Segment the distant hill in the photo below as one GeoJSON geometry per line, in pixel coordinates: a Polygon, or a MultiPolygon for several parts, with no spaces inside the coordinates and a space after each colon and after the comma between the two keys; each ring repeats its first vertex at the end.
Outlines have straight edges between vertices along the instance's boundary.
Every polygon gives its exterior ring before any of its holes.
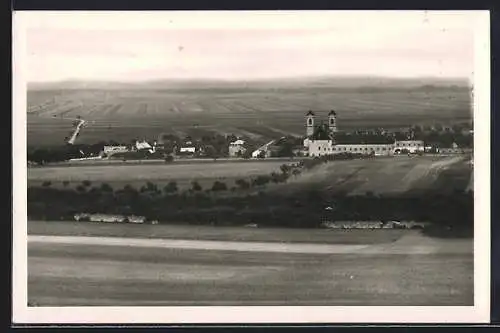
{"type": "Polygon", "coordinates": [[[380,89],[387,90],[400,89],[431,89],[442,88],[461,89],[469,87],[469,82],[465,79],[442,79],[430,78],[404,79],[373,77],[316,77],[312,78],[297,78],[239,81],[233,80],[195,79],[171,79],[134,82],[94,81],[70,80],[55,82],[34,82],[28,83],[28,90],[145,90],[239,90],[243,89],[258,90],[278,90],[329,89],[340,90],[344,89],[364,91],[368,92],[380,89]]]}

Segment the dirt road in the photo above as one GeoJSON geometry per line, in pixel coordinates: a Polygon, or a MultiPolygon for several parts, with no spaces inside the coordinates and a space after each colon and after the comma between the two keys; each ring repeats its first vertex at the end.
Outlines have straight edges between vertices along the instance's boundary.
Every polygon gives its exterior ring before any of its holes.
{"type": "Polygon", "coordinates": [[[322,305],[473,305],[473,260],[471,240],[433,240],[412,233],[393,242],[382,244],[306,244],[149,239],[57,236],[30,235],[28,245],[28,299],[34,305],[134,305],[322,305]]]}

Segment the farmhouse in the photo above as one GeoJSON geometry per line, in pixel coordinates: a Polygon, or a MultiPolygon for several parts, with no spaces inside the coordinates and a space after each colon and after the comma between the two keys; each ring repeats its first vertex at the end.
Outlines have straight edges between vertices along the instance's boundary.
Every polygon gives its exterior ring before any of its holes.
{"type": "Polygon", "coordinates": [[[107,155],[108,156],[110,156],[117,153],[121,153],[128,152],[129,150],[127,146],[104,146],[103,151],[103,153],[107,155]]]}
{"type": "Polygon", "coordinates": [[[179,152],[182,154],[193,154],[196,152],[196,148],[192,142],[190,141],[186,141],[183,146],[180,147],[179,152]]]}
{"type": "Polygon", "coordinates": [[[263,157],[261,158],[267,157],[265,158],[270,157],[272,152],[270,148],[275,142],[275,140],[273,140],[269,142],[260,147],[254,151],[252,153],[252,158],[256,158],[263,157]]]}
{"type": "Polygon", "coordinates": [[[195,147],[181,147],[180,149],[180,153],[195,153],[196,149],[195,147]]]}
{"type": "Polygon", "coordinates": [[[328,124],[322,123],[316,127],[315,122],[315,114],[310,110],[306,115],[306,137],[303,142],[304,147],[307,151],[309,156],[316,157],[333,154],[348,153],[369,155],[380,156],[404,153],[416,153],[424,151],[424,142],[420,140],[395,141],[391,143],[387,143],[375,142],[371,143],[361,142],[341,142],[337,137],[337,116],[336,112],[332,110],[328,115],[328,124]]]}
{"type": "Polygon", "coordinates": [[[244,147],[245,141],[241,140],[237,140],[235,141],[230,143],[229,146],[229,156],[232,157],[237,157],[241,156],[246,152],[246,148],[244,147]]]}
{"type": "Polygon", "coordinates": [[[154,152],[154,151],[153,147],[146,141],[144,140],[142,141],[136,141],[135,146],[136,150],[139,151],[148,151],[152,153],[154,152]]]}

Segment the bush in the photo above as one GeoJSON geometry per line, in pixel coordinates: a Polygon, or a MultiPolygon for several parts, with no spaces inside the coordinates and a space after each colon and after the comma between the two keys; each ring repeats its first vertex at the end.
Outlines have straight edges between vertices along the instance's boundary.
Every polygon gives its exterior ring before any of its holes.
{"type": "Polygon", "coordinates": [[[153,191],[153,192],[158,190],[157,185],[153,183],[148,181],[146,184],[146,189],[149,191],[153,191]]]}
{"type": "Polygon", "coordinates": [[[227,187],[225,183],[219,181],[215,181],[212,187],[212,191],[223,191],[227,190],[227,187]]]}
{"type": "Polygon", "coordinates": [[[66,180],[62,182],[64,187],[67,187],[70,183],[70,182],[66,180]]]}
{"type": "Polygon", "coordinates": [[[86,192],[86,187],[82,185],[78,185],[76,188],[77,192],[81,193],[86,192]]]}
{"type": "Polygon", "coordinates": [[[170,163],[174,161],[174,157],[171,155],[167,155],[165,158],[165,162],[168,163],[170,163]]]}
{"type": "Polygon", "coordinates": [[[238,187],[242,189],[248,189],[250,187],[250,183],[247,181],[243,179],[237,179],[239,180],[235,180],[237,181],[235,182],[238,187]]]}
{"type": "Polygon", "coordinates": [[[272,181],[274,183],[278,183],[285,182],[288,178],[289,177],[288,174],[281,173],[277,173],[273,172],[272,174],[271,172],[270,181],[272,181]]]}
{"type": "Polygon", "coordinates": [[[52,183],[50,182],[52,181],[44,181],[42,184],[43,187],[50,187],[52,183]]]}
{"type": "Polygon", "coordinates": [[[253,178],[252,185],[255,186],[261,186],[266,184],[270,182],[271,178],[269,176],[261,175],[254,179],[253,178]]]}
{"type": "Polygon", "coordinates": [[[192,190],[196,192],[202,191],[202,187],[201,186],[197,181],[193,181],[192,184],[192,190]]]}
{"type": "Polygon", "coordinates": [[[174,181],[170,181],[164,188],[164,193],[169,194],[176,193],[178,190],[177,183],[174,181]]]}
{"type": "Polygon", "coordinates": [[[101,191],[106,192],[113,192],[113,188],[108,184],[106,183],[102,183],[100,187],[101,191]]]}
{"type": "Polygon", "coordinates": [[[289,165],[285,164],[284,164],[280,166],[280,169],[282,173],[286,174],[290,172],[291,168],[289,165]]]}
{"type": "Polygon", "coordinates": [[[82,182],[83,186],[88,187],[92,184],[91,183],[89,180],[85,180],[83,181],[82,182]]]}

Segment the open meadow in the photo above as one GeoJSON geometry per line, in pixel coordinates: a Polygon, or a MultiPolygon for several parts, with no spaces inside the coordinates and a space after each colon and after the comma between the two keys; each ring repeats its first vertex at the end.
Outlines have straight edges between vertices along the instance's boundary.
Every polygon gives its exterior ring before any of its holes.
{"type": "Polygon", "coordinates": [[[301,192],[305,190],[317,190],[328,193],[342,193],[350,195],[363,195],[367,193],[387,195],[410,194],[422,194],[430,190],[435,190],[442,193],[451,193],[456,190],[463,191],[469,189],[473,172],[469,157],[463,156],[419,156],[413,157],[399,156],[370,159],[363,159],[329,162],[315,168],[313,172],[305,173],[289,180],[286,184],[271,185],[268,191],[275,194],[301,192]]]}
{"type": "Polygon", "coordinates": [[[227,161],[199,163],[147,164],[94,165],[76,166],[52,166],[28,168],[27,177],[29,186],[39,186],[46,182],[51,182],[51,187],[59,188],[66,187],[73,187],[81,185],[83,181],[89,181],[95,184],[107,183],[116,189],[123,188],[126,184],[139,188],[147,182],[151,182],[159,186],[164,186],[171,181],[175,181],[180,188],[191,188],[191,181],[197,181],[205,188],[209,188],[217,180],[225,182],[228,186],[232,186],[237,179],[246,179],[260,175],[268,175],[273,172],[279,172],[281,165],[286,162],[280,161],[246,161],[235,163],[225,162],[227,161]],[[65,180],[70,183],[64,186],[65,180]]]}
{"type": "MultiPolygon", "coordinates": [[[[319,166],[312,171],[304,172],[298,176],[292,176],[286,183],[280,184],[269,183],[266,187],[267,193],[276,195],[315,190],[331,193],[343,193],[351,195],[364,195],[368,192],[388,195],[408,193],[421,194],[433,189],[443,193],[451,193],[456,190],[463,191],[470,189],[471,179],[473,171],[469,156],[421,156],[415,157],[397,156],[370,159],[359,159],[343,161],[332,161],[319,166]]],[[[222,161],[202,163],[172,164],[135,164],[64,166],[49,166],[28,168],[27,172],[28,186],[41,186],[49,181],[52,188],[74,187],[81,185],[83,181],[89,181],[95,186],[106,182],[115,189],[123,188],[126,184],[139,188],[149,181],[161,187],[174,180],[181,189],[190,189],[192,181],[197,181],[205,189],[210,188],[215,181],[224,181],[229,188],[235,185],[235,180],[255,178],[260,175],[268,175],[274,172],[280,173],[280,166],[287,162],[279,161],[243,161],[236,163],[222,161]]],[[[262,187],[255,190],[261,191],[262,187]]]]}
{"type": "Polygon", "coordinates": [[[71,119],[80,116],[88,122],[77,141],[83,143],[92,143],[111,140],[128,142],[135,138],[156,139],[162,132],[182,136],[202,136],[216,133],[241,135],[263,142],[288,134],[298,136],[304,135],[304,115],[307,110],[323,112],[334,109],[338,112],[340,128],[346,130],[378,127],[399,128],[414,124],[469,122],[472,118],[470,88],[464,87],[399,88],[342,88],[326,86],[309,86],[305,83],[291,87],[280,85],[268,87],[205,88],[201,89],[187,87],[168,89],[145,88],[141,89],[108,89],[28,90],[28,111],[27,128],[29,145],[48,145],[61,144],[71,130],[71,119]]]}
{"type": "Polygon", "coordinates": [[[28,223],[28,304],[35,306],[107,305],[116,306],[249,305],[358,305],[469,306],[473,304],[473,242],[469,239],[432,239],[413,231],[345,231],[268,229],[261,230],[234,228],[151,226],[102,226],[90,223],[45,222],[33,221],[28,223]]]}
{"type": "Polygon", "coordinates": [[[84,222],[70,221],[28,221],[28,235],[104,237],[116,237],[150,239],[168,239],[243,242],[262,242],[328,244],[370,244],[394,242],[409,232],[401,229],[381,230],[339,230],[315,229],[267,228],[235,227],[191,226],[173,224],[145,225],[84,222]]]}

